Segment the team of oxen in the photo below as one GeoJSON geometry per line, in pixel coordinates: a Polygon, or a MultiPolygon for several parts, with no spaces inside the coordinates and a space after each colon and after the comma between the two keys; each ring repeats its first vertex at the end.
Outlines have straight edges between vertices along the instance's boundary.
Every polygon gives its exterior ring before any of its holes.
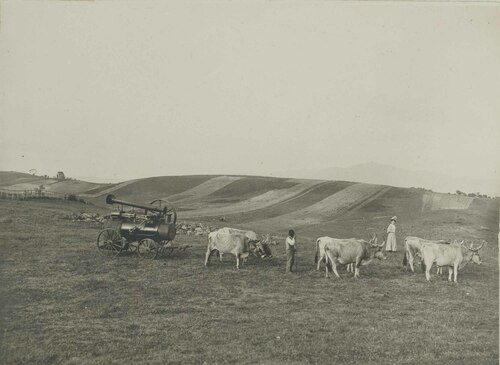
{"type": "MultiPolygon", "coordinates": [[[[486,242],[484,241],[476,247],[471,242],[470,246],[464,242],[441,240],[434,241],[411,236],[405,238],[403,265],[406,271],[408,267],[415,273],[414,265],[416,257],[421,260],[421,267],[425,274],[427,281],[431,280],[430,271],[431,267],[436,263],[438,275],[442,274],[442,267],[448,266],[449,270],[448,280],[457,282],[458,271],[471,262],[481,264],[479,252],[486,242]]],[[[355,278],[360,278],[359,270],[361,266],[366,266],[375,259],[384,260],[388,257],[385,251],[385,240],[379,244],[377,236],[373,234],[369,241],[354,238],[346,239],[337,239],[326,236],[318,238],[315,243],[315,262],[319,271],[322,261],[325,265],[325,276],[328,277],[329,268],[334,273],[336,277],[341,278],[336,268],[340,265],[347,265],[347,272],[352,272],[355,278]]],[[[211,256],[215,251],[219,255],[221,262],[224,254],[233,254],[236,258],[236,266],[239,270],[241,261],[245,262],[250,254],[264,258],[272,256],[270,245],[274,245],[278,242],[271,239],[270,235],[259,237],[252,231],[225,227],[209,233],[205,262],[206,267],[211,256]]]]}

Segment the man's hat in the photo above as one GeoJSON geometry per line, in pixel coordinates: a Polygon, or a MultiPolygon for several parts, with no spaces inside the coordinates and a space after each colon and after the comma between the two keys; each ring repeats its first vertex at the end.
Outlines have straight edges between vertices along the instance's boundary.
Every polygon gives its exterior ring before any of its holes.
{"type": "Polygon", "coordinates": [[[393,216],[391,219],[391,221],[397,221],[397,216],[393,216]]]}

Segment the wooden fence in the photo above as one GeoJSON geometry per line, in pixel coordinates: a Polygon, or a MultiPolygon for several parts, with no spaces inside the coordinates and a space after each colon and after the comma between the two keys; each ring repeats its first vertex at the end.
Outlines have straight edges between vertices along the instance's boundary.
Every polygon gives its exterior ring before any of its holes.
{"type": "Polygon", "coordinates": [[[76,195],[72,194],[66,194],[49,191],[41,190],[12,190],[0,189],[0,199],[20,200],[41,199],[51,199],[74,200],[81,200],[76,195]]]}

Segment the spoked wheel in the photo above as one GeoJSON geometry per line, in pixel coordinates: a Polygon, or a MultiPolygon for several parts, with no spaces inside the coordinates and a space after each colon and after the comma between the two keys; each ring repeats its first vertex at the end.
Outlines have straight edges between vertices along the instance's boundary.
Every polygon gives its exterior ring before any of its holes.
{"type": "Polygon", "coordinates": [[[158,252],[158,247],[157,243],[153,240],[149,238],[147,238],[140,241],[137,247],[137,253],[139,257],[149,259],[153,259],[157,256],[158,252]]]}
{"type": "Polygon", "coordinates": [[[111,257],[116,256],[123,250],[125,246],[125,242],[117,231],[113,229],[109,228],[100,232],[97,238],[97,247],[99,251],[103,256],[107,256],[111,257]]]}

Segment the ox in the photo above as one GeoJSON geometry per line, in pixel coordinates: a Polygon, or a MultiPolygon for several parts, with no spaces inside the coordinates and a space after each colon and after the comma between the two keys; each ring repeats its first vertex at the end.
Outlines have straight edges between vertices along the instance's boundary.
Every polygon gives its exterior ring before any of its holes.
{"type": "Polygon", "coordinates": [[[270,258],[273,256],[272,253],[270,246],[272,245],[276,245],[279,243],[275,240],[271,238],[273,237],[269,234],[266,234],[262,236],[260,241],[256,243],[256,249],[254,253],[257,256],[259,256],[264,259],[265,258],[270,258]]]}
{"type": "Polygon", "coordinates": [[[243,235],[249,238],[250,240],[255,242],[260,241],[257,237],[257,235],[254,231],[237,229],[236,228],[224,227],[216,231],[223,232],[229,234],[238,234],[243,235]]]}
{"type": "Polygon", "coordinates": [[[331,239],[331,241],[324,244],[324,250],[326,261],[326,277],[328,277],[328,265],[330,262],[332,266],[332,270],[337,277],[340,278],[336,268],[338,264],[343,264],[345,265],[354,264],[354,277],[359,279],[359,268],[362,264],[364,266],[369,264],[374,258],[383,259],[387,258],[383,250],[385,244],[385,240],[378,246],[376,235],[368,242],[363,240],[351,239],[331,239]]]}
{"type": "MultiPolygon", "coordinates": [[[[421,248],[424,243],[449,244],[450,242],[443,240],[428,240],[417,237],[411,236],[405,237],[403,264],[405,271],[407,271],[409,263],[412,272],[415,272],[413,263],[416,256],[422,257],[421,248]]],[[[425,271],[425,265],[422,261],[422,271],[425,271]]]]}
{"type": "MultiPolygon", "coordinates": [[[[254,231],[237,229],[235,228],[225,227],[220,229],[216,231],[219,232],[229,235],[235,234],[236,235],[242,235],[248,238],[251,245],[253,245],[251,251],[255,256],[255,252],[262,248],[262,245],[260,241],[262,241],[257,238],[257,234],[254,231]]],[[[221,263],[223,259],[223,254],[220,250],[217,250],[221,263]]]]}
{"type": "Polygon", "coordinates": [[[233,232],[225,228],[223,228],[208,234],[208,243],[205,262],[205,266],[208,266],[208,262],[211,255],[216,249],[219,253],[221,262],[223,253],[230,253],[236,255],[236,267],[239,269],[241,258],[245,261],[252,249],[255,249],[255,243],[247,235],[233,232]]]}
{"type": "MultiPolygon", "coordinates": [[[[340,240],[338,239],[332,238],[328,236],[318,238],[316,241],[315,256],[314,262],[317,264],[317,271],[319,271],[321,262],[326,261],[326,257],[324,248],[326,244],[338,241],[340,240]]],[[[353,238],[348,239],[340,239],[342,241],[362,242],[365,240],[353,238]]],[[[352,266],[351,264],[347,264],[347,271],[351,272],[352,266]]],[[[375,240],[375,236],[372,236],[370,242],[373,242],[375,240]]]]}
{"type": "Polygon", "coordinates": [[[464,243],[458,244],[446,245],[434,243],[424,243],[421,248],[422,256],[425,266],[425,273],[427,281],[430,281],[430,269],[435,262],[438,267],[449,266],[449,273],[448,280],[452,282],[452,272],[454,275],[454,282],[457,283],[458,270],[463,268],[471,261],[479,265],[482,263],[478,252],[484,245],[485,241],[483,241],[478,248],[473,248],[472,244],[468,248],[464,243]]]}

